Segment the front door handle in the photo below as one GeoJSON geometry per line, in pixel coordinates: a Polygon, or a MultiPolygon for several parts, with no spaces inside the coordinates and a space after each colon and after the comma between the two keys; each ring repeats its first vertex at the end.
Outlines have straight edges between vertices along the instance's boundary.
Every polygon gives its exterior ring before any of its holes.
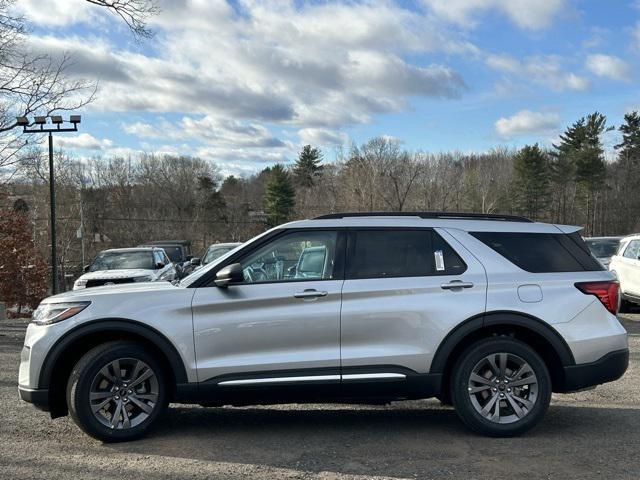
{"type": "Polygon", "coordinates": [[[449,283],[441,284],[441,288],[447,290],[466,288],[471,288],[475,285],[471,282],[465,282],[458,280],[454,280],[450,282],[449,283]]]}
{"type": "Polygon", "coordinates": [[[306,289],[303,291],[294,293],[294,297],[297,298],[315,298],[327,296],[328,292],[326,291],[320,291],[313,289],[306,289]]]}

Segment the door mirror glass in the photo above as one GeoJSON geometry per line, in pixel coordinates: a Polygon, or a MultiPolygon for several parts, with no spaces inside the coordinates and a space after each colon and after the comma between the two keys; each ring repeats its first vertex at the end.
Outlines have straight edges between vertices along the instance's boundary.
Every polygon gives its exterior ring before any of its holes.
{"type": "Polygon", "coordinates": [[[243,283],[244,279],[243,270],[241,264],[236,263],[226,266],[216,273],[215,285],[221,288],[225,288],[232,284],[243,283]]]}

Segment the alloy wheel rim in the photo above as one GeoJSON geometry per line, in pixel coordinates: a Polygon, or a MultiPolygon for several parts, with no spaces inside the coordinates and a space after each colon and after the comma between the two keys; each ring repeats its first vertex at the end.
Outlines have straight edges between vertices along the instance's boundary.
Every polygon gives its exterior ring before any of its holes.
{"type": "Polygon", "coordinates": [[[103,366],[95,376],[91,384],[89,400],[91,410],[95,418],[105,427],[113,429],[123,429],[134,428],[146,420],[157,406],[159,397],[159,383],[156,375],[149,365],[139,359],[131,358],[119,358],[103,366]]]}
{"type": "Polygon", "coordinates": [[[538,396],[538,381],[534,371],[528,363],[520,357],[511,353],[501,352],[488,355],[479,361],[473,368],[468,381],[468,391],[473,408],[485,419],[495,423],[504,424],[517,422],[527,416],[535,406],[538,396]]]}

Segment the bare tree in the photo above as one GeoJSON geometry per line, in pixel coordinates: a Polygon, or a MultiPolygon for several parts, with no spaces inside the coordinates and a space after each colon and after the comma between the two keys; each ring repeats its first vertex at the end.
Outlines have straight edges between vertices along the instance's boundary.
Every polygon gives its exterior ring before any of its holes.
{"type": "Polygon", "coordinates": [[[159,13],[159,8],[155,0],[85,0],[90,3],[107,9],[122,19],[137,38],[147,38],[152,36],[152,32],[148,29],[147,22],[150,17],[159,13]]]}

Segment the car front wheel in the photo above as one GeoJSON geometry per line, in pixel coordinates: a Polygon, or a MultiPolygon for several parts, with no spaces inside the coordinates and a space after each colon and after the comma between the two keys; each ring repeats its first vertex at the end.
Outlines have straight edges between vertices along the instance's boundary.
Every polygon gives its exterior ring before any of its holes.
{"type": "Polygon", "coordinates": [[[466,426],[483,435],[502,437],[518,435],[534,427],[543,417],[549,406],[552,388],[549,374],[544,362],[534,350],[521,341],[508,337],[495,337],[480,341],[472,345],[462,354],[453,371],[451,396],[458,415],[466,426]]]}
{"type": "Polygon", "coordinates": [[[81,429],[93,437],[106,442],[125,441],[136,439],[146,434],[167,405],[166,384],[159,362],[144,347],[132,342],[108,342],[92,349],[83,356],[74,367],[69,378],[67,388],[67,402],[71,416],[81,429]]]}

